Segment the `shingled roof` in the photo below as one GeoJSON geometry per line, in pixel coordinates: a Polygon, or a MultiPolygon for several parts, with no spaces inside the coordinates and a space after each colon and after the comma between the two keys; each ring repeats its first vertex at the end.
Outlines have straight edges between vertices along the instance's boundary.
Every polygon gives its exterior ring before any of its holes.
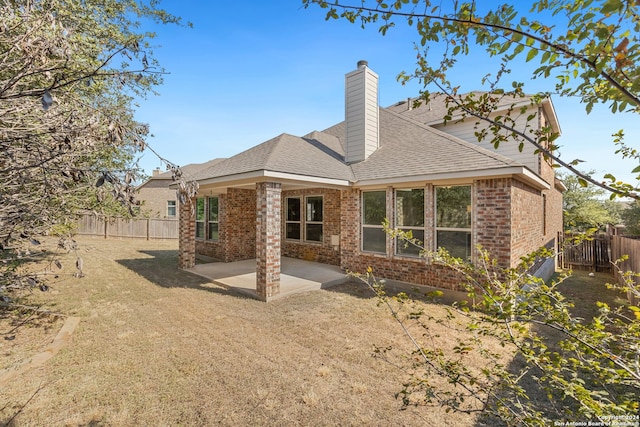
{"type": "Polygon", "coordinates": [[[344,158],[344,121],[321,132],[315,131],[302,137],[283,134],[197,172],[195,178],[200,181],[213,180],[219,183],[227,179],[232,180],[243,174],[265,172],[339,180],[353,184],[371,181],[407,181],[413,178],[424,180],[454,178],[458,176],[491,176],[513,173],[514,168],[525,168],[521,164],[494,151],[490,151],[440,131],[386,108],[380,107],[380,148],[364,161],[347,165],[344,158]]]}
{"type": "MultiPolygon", "coordinates": [[[[208,168],[226,159],[223,158],[216,158],[203,163],[194,163],[185,165],[180,168],[184,176],[191,180],[196,175],[198,171],[208,168]]],[[[173,175],[172,171],[168,171],[160,173],[154,172],[158,174],[151,177],[140,185],[139,184],[138,190],[144,187],[152,181],[164,180],[165,181],[173,181],[173,175]]]]}
{"type": "MultiPolygon", "coordinates": [[[[495,152],[492,152],[397,114],[387,109],[380,108],[380,148],[367,159],[351,165],[356,182],[391,179],[418,177],[425,179],[438,177],[442,178],[446,175],[502,169],[522,165],[495,152]]],[[[338,127],[327,129],[326,133],[339,132],[338,127]]]]}
{"type": "MultiPolygon", "coordinates": [[[[194,163],[185,165],[180,167],[182,173],[188,176],[195,176],[199,171],[210,168],[212,166],[225,160],[224,158],[216,158],[203,163],[194,163]]],[[[166,171],[155,176],[151,177],[151,179],[160,179],[171,180],[173,175],[172,171],[166,171]]]]}
{"type": "Polygon", "coordinates": [[[227,177],[231,178],[238,175],[264,171],[277,172],[285,174],[350,181],[355,180],[352,171],[344,162],[344,150],[336,137],[327,133],[314,132],[304,137],[298,137],[284,133],[272,139],[238,154],[199,172],[195,178],[199,180],[227,177]]]}

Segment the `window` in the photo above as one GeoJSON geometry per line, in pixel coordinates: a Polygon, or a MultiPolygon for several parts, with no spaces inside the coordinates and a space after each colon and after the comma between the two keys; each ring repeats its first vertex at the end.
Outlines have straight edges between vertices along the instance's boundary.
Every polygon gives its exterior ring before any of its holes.
{"type": "MultiPolygon", "coordinates": [[[[424,244],[425,229],[424,212],[424,189],[412,189],[408,190],[396,190],[396,227],[404,232],[411,232],[412,237],[418,240],[420,244],[424,244]]],[[[419,256],[421,248],[396,237],[396,254],[410,256],[419,256]]]]}
{"type": "Polygon", "coordinates": [[[195,237],[198,238],[204,239],[205,235],[205,198],[196,198],[196,218],[195,237]]]}
{"type": "Polygon", "coordinates": [[[310,196],[306,198],[306,210],[305,233],[305,240],[317,242],[322,242],[323,238],[323,196],[310,196]]]}
{"type": "Polygon", "coordinates": [[[219,239],[219,197],[211,197],[207,198],[196,198],[196,218],[195,237],[200,239],[215,240],[219,239]]]}
{"type": "Polygon", "coordinates": [[[383,229],[382,223],[386,217],[386,191],[369,191],[362,193],[362,250],[369,252],[386,253],[386,235],[383,229]]]}
{"type": "Polygon", "coordinates": [[[167,217],[174,218],[176,217],[176,201],[174,200],[168,200],[167,203],[167,217]]]}
{"type": "Polygon", "coordinates": [[[210,240],[219,240],[219,201],[218,197],[209,197],[208,200],[208,231],[207,238],[210,240]]]}
{"type": "Polygon", "coordinates": [[[466,260],[470,259],[471,255],[471,186],[452,186],[450,187],[436,187],[436,247],[446,249],[452,256],[466,260]]]}
{"type": "Polygon", "coordinates": [[[546,194],[543,194],[542,197],[542,234],[546,236],[547,229],[546,231],[547,213],[547,201],[546,194]]]}
{"type": "Polygon", "coordinates": [[[297,197],[286,198],[286,206],[285,231],[285,238],[290,239],[301,240],[301,199],[297,197]]]}
{"type": "Polygon", "coordinates": [[[323,242],[323,196],[309,196],[305,198],[304,215],[303,214],[302,197],[290,197],[286,199],[285,236],[286,239],[293,240],[302,240],[303,236],[302,233],[304,229],[304,240],[314,242],[323,242]]]}

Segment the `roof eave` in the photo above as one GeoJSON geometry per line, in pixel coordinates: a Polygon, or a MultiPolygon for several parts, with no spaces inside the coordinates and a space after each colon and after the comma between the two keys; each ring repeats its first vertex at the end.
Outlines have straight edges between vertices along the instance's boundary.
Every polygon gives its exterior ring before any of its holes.
{"type": "Polygon", "coordinates": [[[355,187],[378,187],[388,185],[395,185],[419,182],[442,183],[468,182],[479,179],[488,179],[509,177],[513,177],[528,184],[540,189],[548,189],[552,187],[549,184],[536,174],[524,166],[511,166],[504,168],[453,172],[399,177],[362,180],[355,183],[355,187]]]}
{"type": "Polygon", "coordinates": [[[546,112],[552,128],[558,135],[561,135],[562,133],[556,111],[552,101],[550,97],[548,97],[543,100],[542,105],[546,112]]]}
{"type": "Polygon", "coordinates": [[[299,183],[307,185],[313,184],[325,187],[327,186],[336,188],[347,187],[351,186],[351,181],[342,179],[331,178],[310,176],[281,172],[266,170],[257,170],[243,173],[199,180],[198,182],[200,186],[207,186],[211,185],[220,186],[234,186],[269,181],[279,182],[291,184],[295,183],[299,183]]]}

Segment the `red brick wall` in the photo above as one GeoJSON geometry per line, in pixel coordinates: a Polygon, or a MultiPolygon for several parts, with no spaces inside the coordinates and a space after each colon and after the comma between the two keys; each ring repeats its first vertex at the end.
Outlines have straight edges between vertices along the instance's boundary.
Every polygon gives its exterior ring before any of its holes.
{"type": "Polygon", "coordinates": [[[360,208],[361,202],[360,195],[360,191],[355,189],[341,190],[341,214],[340,227],[341,231],[340,240],[340,251],[341,267],[346,270],[359,271],[365,271],[359,266],[358,259],[360,236],[360,208]]]}
{"type": "Polygon", "coordinates": [[[512,180],[512,222],[511,226],[513,231],[511,242],[511,256],[510,258],[511,266],[515,266],[520,262],[520,258],[536,250],[545,244],[543,233],[543,204],[542,191],[534,189],[518,181],[512,180]]]}
{"type": "MultiPolygon", "coordinates": [[[[472,246],[480,245],[496,258],[501,267],[516,266],[521,257],[546,244],[556,231],[550,224],[558,221],[551,212],[547,213],[547,234],[543,236],[542,192],[516,180],[508,179],[498,179],[478,180],[474,182],[472,196],[473,211],[472,246]]],[[[461,290],[462,277],[447,268],[420,260],[394,255],[394,242],[389,239],[387,255],[381,255],[360,252],[360,213],[361,193],[357,190],[346,190],[342,192],[341,205],[342,210],[341,229],[341,267],[346,270],[363,273],[370,265],[377,277],[449,289],[461,290]]],[[[425,245],[428,249],[433,249],[434,236],[433,231],[433,186],[428,184],[425,188],[425,222],[426,226],[425,245]]],[[[388,188],[387,199],[393,201],[393,188],[388,188]]],[[[553,193],[547,197],[547,206],[556,202],[551,200],[553,193]]],[[[392,212],[388,212],[388,217],[392,217],[392,212]]]]}
{"type": "Polygon", "coordinates": [[[282,256],[319,262],[332,265],[340,265],[340,257],[339,248],[334,249],[331,245],[331,235],[341,235],[340,229],[341,223],[340,219],[341,203],[340,190],[326,189],[304,189],[306,190],[283,191],[282,196],[282,216],[283,220],[282,239],[282,256]],[[304,206],[304,196],[323,196],[323,242],[309,242],[285,239],[286,197],[300,197],[304,206]]]}
{"type": "Polygon", "coordinates": [[[563,199],[562,192],[555,186],[555,169],[551,167],[550,162],[541,157],[541,174],[544,180],[550,184],[551,189],[542,191],[547,197],[546,234],[544,239],[546,243],[552,240],[557,244],[557,234],[563,231],[563,207],[562,209],[563,199]]]}
{"type": "Polygon", "coordinates": [[[545,237],[546,241],[554,240],[557,247],[557,235],[563,231],[563,196],[561,191],[556,188],[547,191],[547,225],[546,229],[547,233],[545,237]]]}
{"type": "Polygon", "coordinates": [[[256,230],[256,192],[252,190],[229,188],[226,194],[219,195],[219,241],[196,240],[196,253],[225,262],[230,262],[256,258],[256,248],[255,244],[256,230]]]}
{"type": "Polygon", "coordinates": [[[226,216],[221,219],[221,226],[224,230],[225,262],[230,262],[256,258],[256,193],[254,190],[234,189],[229,189],[226,195],[224,212],[226,216]]]}
{"type": "Polygon", "coordinates": [[[562,213],[561,206],[562,202],[561,195],[555,188],[550,190],[537,190],[522,182],[511,179],[498,179],[496,180],[479,180],[475,182],[476,192],[476,209],[474,229],[474,240],[490,253],[492,257],[497,259],[501,267],[515,266],[519,263],[521,257],[530,253],[545,245],[556,237],[561,228],[562,213]],[[543,215],[543,193],[547,199],[546,203],[547,213],[543,215]]]}
{"type": "Polygon", "coordinates": [[[497,259],[500,266],[509,266],[511,256],[510,247],[512,239],[511,225],[512,221],[511,203],[512,199],[511,189],[512,179],[489,179],[487,180],[478,180],[474,182],[474,203],[472,207],[475,211],[472,215],[473,220],[472,229],[472,245],[479,245],[490,253],[493,258],[497,259]]]}

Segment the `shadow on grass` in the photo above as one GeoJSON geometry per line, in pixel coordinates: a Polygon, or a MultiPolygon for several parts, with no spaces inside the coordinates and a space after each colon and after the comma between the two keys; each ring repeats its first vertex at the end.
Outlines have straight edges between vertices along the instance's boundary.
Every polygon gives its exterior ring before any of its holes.
{"type": "Polygon", "coordinates": [[[178,268],[178,255],[177,250],[141,250],[140,253],[151,257],[116,260],[119,264],[140,275],[152,283],[160,287],[167,288],[183,288],[200,290],[222,295],[248,298],[248,296],[231,288],[227,288],[216,285],[209,280],[203,277],[178,268]]]}
{"type": "MultiPolygon", "coordinates": [[[[466,301],[472,303],[466,292],[456,291],[428,286],[422,285],[414,285],[409,283],[384,280],[383,288],[385,295],[391,297],[396,296],[402,293],[407,295],[411,299],[437,304],[446,305],[450,305],[457,302],[466,301]],[[433,295],[434,292],[438,292],[437,296],[433,295]]],[[[364,299],[377,298],[376,293],[363,281],[356,277],[351,277],[349,281],[343,284],[336,285],[326,288],[327,291],[337,292],[364,299]]]]}

